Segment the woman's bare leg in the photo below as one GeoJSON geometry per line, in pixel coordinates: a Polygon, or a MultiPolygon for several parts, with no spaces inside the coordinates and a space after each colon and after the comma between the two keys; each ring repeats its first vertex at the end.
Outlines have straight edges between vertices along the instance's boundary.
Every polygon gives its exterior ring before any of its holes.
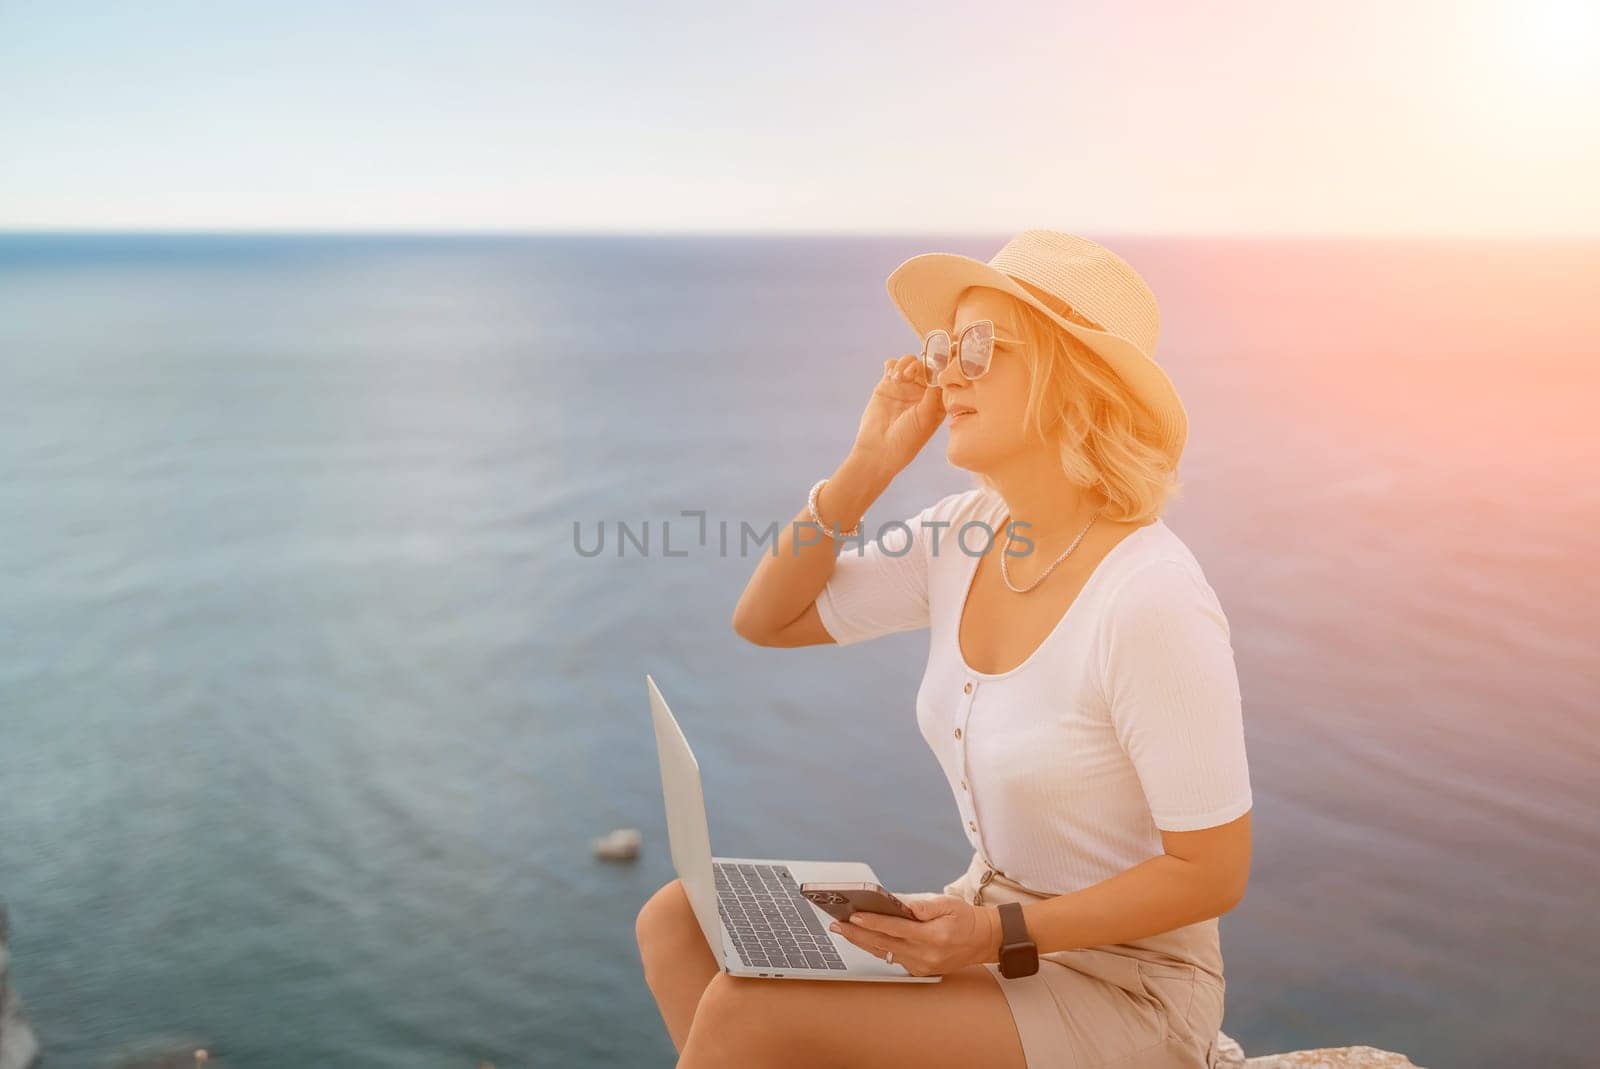
{"type": "Polygon", "coordinates": [[[843,1069],[904,1065],[935,1069],[1025,1069],[1026,1062],[1012,1013],[997,980],[983,965],[973,965],[947,975],[939,984],[918,984],[801,980],[774,981],[715,974],[703,993],[677,1069],[722,1069],[728,1067],[843,1069]]]}
{"type": "Polygon", "coordinates": [[[714,976],[720,972],[690,905],[686,892],[679,880],[672,880],[652,896],[640,910],[636,923],[636,935],[647,983],[654,996],[675,1050],[683,1051],[701,996],[714,976]]]}

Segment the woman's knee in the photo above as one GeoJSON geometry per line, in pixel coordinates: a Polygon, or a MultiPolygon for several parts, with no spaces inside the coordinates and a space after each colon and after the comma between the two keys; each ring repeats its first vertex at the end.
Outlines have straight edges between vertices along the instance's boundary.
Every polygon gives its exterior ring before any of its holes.
{"type": "Polygon", "coordinates": [[[684,1055],[692,1065],[777,1065],[781,1063],[766,1060],[769,1054],[784,1059],[799,1053],[781,1026],[790,1018],[776,1002],[788,985],[719,972],[710,981],[700,999],[684,1055]]]}
{"type": "Polygon", "coordinates": [[[692,946],[692,940],[704,938],[681,881],[676,879],[661,887],[641,908],[636,919],[636,940],[647,969],[653,956],[679,954],[687,946],[692,946]]]}

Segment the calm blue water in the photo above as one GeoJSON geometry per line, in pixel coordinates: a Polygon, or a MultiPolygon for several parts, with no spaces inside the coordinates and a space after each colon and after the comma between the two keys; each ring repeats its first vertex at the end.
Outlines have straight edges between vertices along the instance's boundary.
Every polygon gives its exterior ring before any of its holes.
{"type": "MultiPolygon", "coordinates": [[[[987,257],[1001,240],[152,238],[0,237],[0,894],[13,914],[15,975],[53,1066],[110,1066],[133,1051],[206,1044],[234,1066],[672,1065],[671,1046],[639,972],[633,917],[671,872],[643,676],[653,672],[681,718],[702,764],[718,854],[869,860],[895,889],[938,889],[968,860],[948,791],[913,722],[925,639],[903,634],[855,649],[763,650],[740,643],[727,621],[754,561],[672,536],[688,557],[660,556],[660,522],[702,508],[713,522],[785,520],[845,452],[882,359],[913,346],[882,285],[903,257],[937,247],[987,257]],[[651,555],[579,557],[572,524],[651,524],[651,555]],[[631,824],[647,837],[633,866],[592,860],[590,837],[631,824]]],[[[1246,706],[1258,838],[1248,899],[1222,922],[1230,988],[1225,1028],[1253,1052],[1361,1042],[1404,1051],[1424,1066],[1580,1065],[1595,1050],[1600,758],[1600,499],[1593,401],[1600,383],[1600,248],[1597,244],[1109,241],[1145,271],[1164,303],[1163,357],[1193,419],[1185,492],[1167,519],[1197,552],[1230,615],[1246,706]]],[[[969,484],[943,460],[943,433],[874,510],[881,522],[969,484]]]]}

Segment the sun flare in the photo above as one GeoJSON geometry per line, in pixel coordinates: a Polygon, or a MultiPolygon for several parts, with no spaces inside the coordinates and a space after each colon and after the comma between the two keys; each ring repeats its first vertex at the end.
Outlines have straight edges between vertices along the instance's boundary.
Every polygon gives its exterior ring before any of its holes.
{"type": "Polygon", "coordinates": [[[1578,80],[1595,81],[1600,75],[1600,16],[1591,0],[1548,0],[1528,8],[1518,27],[1522,55],[1530,74],[1541,80],[1568,82],[1578,80]]]}

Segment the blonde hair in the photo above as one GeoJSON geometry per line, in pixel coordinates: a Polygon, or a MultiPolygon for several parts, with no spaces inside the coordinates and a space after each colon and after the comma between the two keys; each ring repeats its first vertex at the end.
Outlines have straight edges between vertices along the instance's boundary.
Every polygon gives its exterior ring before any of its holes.
{"type": "MultiPolygon", "coordinates": [[[[1022,429],[1058,449],[1062,472],[1073,482],[1105,497],[1104,515],[1114,522],[1145,522],[1160,515],[1167,503],[1180,495],[1183,485],[1177,476],[1177,460],[1163,448],[1153,418],[1103,358],[1031,306],[1006,293],[1018,315],[1029,373],[1029,391],[1022,429]]],[[[1060,315],[1085,326],[1098,327],[1067,306],[1040,294],[1060,315]]],[[[979,473],[976,481],[993,492],[998,489],[988,477],[979,473]]]]}

